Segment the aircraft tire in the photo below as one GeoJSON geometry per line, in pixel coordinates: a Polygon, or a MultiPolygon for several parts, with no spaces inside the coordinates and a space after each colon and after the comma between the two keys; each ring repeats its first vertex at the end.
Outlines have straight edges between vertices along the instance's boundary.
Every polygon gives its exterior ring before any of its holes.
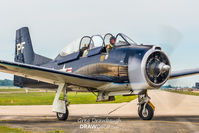
{"type": "Polygon", "coordinates": [[[146,120],[151,120],[153,118],[154,112],[153,108],[148,104],[147,104],[145,108],[146,108],[146,112],[144,114],[143,110],[144,104],[139,107],[138,108],[138,114],[141,119],[146,120]]]}
{"type": "Polygon", "coordinates": [[[57,112],[57,119],[63,121],[67,120],[69,113],[67,106],[66,109],[66,113],[61,113],[57,112]]]}

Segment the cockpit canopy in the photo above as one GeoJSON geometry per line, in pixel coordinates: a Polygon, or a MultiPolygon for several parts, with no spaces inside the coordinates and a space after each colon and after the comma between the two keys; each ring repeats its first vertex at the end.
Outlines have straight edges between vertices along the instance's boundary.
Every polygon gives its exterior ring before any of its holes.
{"type": "Polygon", "coordinates": [[[127,45],[137,45],[134,41],[127,36],[121,33],[120,33],[115,36],[109,33],[108,32],[107,34],[103,36],[101,35],[85,36],[74,41],[70,43],[61,51],[60,56],[65,56],[76,52],[80,52],[80,53],[83,57],[83,54],[85,53],[81,53],[81,50],[82,49],[85,47],[89,50],[99,47],[103,47],[104,48],[108,45],[110,44],[110,39],[111,37],[115,37],[116,38],[114,46],[115,47],[127,45]]]}

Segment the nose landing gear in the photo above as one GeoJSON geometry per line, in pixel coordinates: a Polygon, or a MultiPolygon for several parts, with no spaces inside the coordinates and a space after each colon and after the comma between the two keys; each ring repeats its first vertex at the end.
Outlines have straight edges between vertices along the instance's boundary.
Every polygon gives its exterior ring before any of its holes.
{"type": "Polygon", "coordinates": [[[138,106],[139,104],[138,110],[138,114],[141,119],[146,120],[151,120],[153,117],[155,108],[153,104],[150,102],[150,98],[147,94],[147,91],[145,94],[139,95],[138,96],[138,103],[139,101],[138,106]]]}

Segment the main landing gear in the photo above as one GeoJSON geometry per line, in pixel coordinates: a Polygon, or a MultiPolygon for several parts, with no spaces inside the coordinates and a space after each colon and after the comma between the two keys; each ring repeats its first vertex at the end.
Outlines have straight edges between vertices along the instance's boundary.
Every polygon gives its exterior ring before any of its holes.
{"type": "Polygon", "coordinates": [[[150,102],[150,98],[147,93],[147,90],[144,94],[138,95],[138,103],[139,101],[138,106],[139,104],[138,110],[138,114],[141,119],[146,120],[151,120],[153,117],[155,108],[153,104],[150,102]]]}
{"type": "Polygon", "coordinates": [[[67,98],[67,85],[65,84],[60,84],[57,91],[56,95],[53,102],[53,112],[56,112],[58,120],[63,120],[61,121],[67,120],[69,113],[68,109],[68,105],[70,104],[69,100],[67,98]],[[62,91],[63,89],[64,95],[64,100],[60,100],[59,98],[62,91]]]}

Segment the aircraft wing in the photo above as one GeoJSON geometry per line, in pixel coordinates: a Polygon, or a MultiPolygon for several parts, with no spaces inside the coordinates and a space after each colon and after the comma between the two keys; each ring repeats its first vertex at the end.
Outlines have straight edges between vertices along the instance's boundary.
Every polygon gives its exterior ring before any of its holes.
{"type": "Polygon", "coordinates": [[[62,83],[66,83],[70,85],[74,85],[84,87],[91,87],[95,88],[101,86],[101,85],[106,83],[110,83],[111,81],[110,79],[106,79],[91,77],[86,76],[72,73],[62,71],[44,67],[26,64],[15,62],[11,62],[0,60],[0,72],[3,72],[12,74],[32,79],[49,83],[58,85],[58,84],[62,83]]]}
{"type": "Polygon", "coordinates": [[[184,77],[194,75],[199,74],[199,68],[194,68],[196,69],[189,69],[177,71],[171,72],[170,78],[168,79],[175,79],[184,77]]]}

